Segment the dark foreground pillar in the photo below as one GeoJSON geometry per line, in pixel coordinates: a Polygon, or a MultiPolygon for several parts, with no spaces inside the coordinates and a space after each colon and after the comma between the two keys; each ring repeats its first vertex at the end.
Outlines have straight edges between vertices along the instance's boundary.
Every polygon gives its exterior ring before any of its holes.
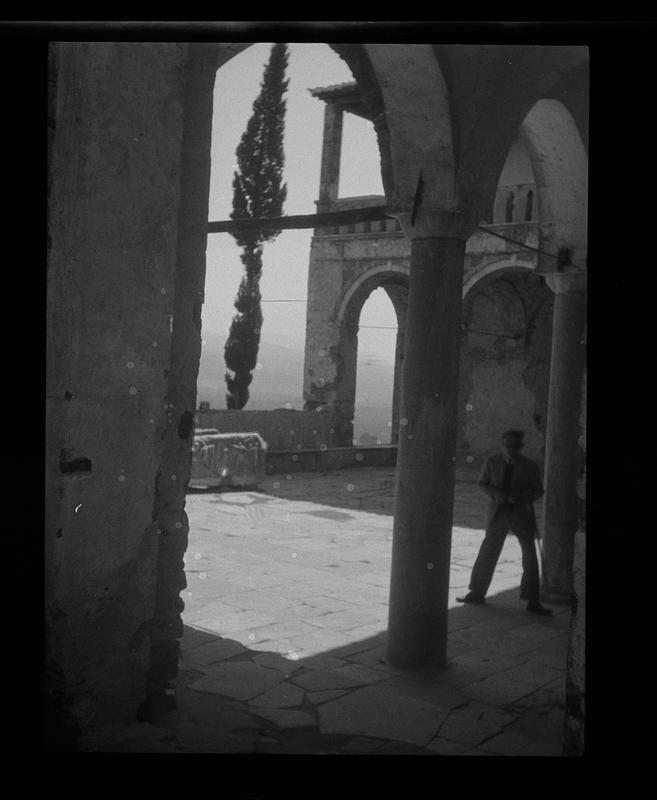
{"type": "Polygon", "coordinates": [[[542,589],[545,600],[556,603],[570,601],[573,589],[573,550],[575,534],[578,527],[578,507],[577,484],[583,457],[578,441],[580,431],[581,387],[585,365],[586,279],[584,274],[572,275],[550,275],[547,280],[555,295],[548,412],[546,435],[545,488],[542,551],[543,570],[542,589]]]}
{"type": "Polygon", "coordinates": [[[410,284],[400,414],[387,649],[387,660],[401,667],[443,666],[446,658],[447,618],[456,441],[461,311],[465,242],[465,236],[414,236],[412,240],[410,284]]]}

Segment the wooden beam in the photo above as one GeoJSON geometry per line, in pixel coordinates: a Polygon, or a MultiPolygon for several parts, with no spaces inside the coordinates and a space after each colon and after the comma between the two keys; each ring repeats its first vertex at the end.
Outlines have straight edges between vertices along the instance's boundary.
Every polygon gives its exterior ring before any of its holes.
{"type": "Polygon", "coordinates": [[[278,230],[291,229],[298,229],[345,225],[354,223],[383,220],[388,218],[387,206],[371,206],[367,207],[304,215],[293,215],[274,218],[247,218],[236,220],[212,221],[208,223],[208,233],[230,233],[238,231],[278,230]]]}

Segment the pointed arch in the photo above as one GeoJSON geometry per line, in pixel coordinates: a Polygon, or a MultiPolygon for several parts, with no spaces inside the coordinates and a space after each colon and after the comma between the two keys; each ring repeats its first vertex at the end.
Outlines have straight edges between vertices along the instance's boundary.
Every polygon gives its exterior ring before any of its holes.
{"type": "Polygon", "coordinates": [[[367,44],[365,48],[378,81],[385,109],[385,118],[389,134],[390,152],[394,173],[394,182],[389,198],[389,208],[407,211],[411,207],[418,183],[420,169],[425,189],[424,206],[456,211],[455,188],[455,163],[452,133],[452,119],[447,88],[440,66],[430,45],[426,44],[409,45],[367,44]]]}
{"type": "MultiPolygon", "coordinates": [[[[578,252],[573,253],[573,261],[585,258],[587,234],[588,178],[588,161],[585,147],[573,116],[560,100],[545,98],[535,103],[521,124],[521,135],[529,152],[536,183],[541,236],[541,249],[554,253],[565,247],[578,252]]],[[[557,267],[554,259],[543,259],[539,258],[539,270],[552,271],[557,267]]]]}

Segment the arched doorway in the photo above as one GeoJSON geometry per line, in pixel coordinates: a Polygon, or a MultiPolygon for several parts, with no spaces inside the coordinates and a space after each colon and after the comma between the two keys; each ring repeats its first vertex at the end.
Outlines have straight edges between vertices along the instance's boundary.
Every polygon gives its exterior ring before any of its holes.
{"type": "Polygon", "coordinates": [[[384,287],[379,287],[372,292],[363,305],[358,324],[358,343],[354,422],[354,443],[361,446],[389,445],[392,441],[393,433],[395,358],[398,329],[394,307],[384,287]]]}
{"type": "Polygon", "coordinates": [[[338,340],[335,349],[336,376],[332,391],[338,415],[337,430],[339,434],[339,442],[348,447],[354,440],[354,420],[357,379],[359,321],[364,304],[375,290],[383,289],[391,302],[395,312],[397,327],[393,383],[391,423],[391,442],[395,444],[398,421],[398,411],[404,344],[408,290],[408,276],[404,267],[385,266],[370,268],[350,283],[344,292],[335,317],[334,330],[338,340]]]}

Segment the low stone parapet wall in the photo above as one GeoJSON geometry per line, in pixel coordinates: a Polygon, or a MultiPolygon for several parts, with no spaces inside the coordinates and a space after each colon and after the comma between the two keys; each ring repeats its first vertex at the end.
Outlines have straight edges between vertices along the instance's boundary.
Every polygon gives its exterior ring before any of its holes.
{"type": "Polygon", "coordinates": [[[195,426],[196,430],[210,428],[222,433],[254,432],[259,434],[267,444],[268,450],[286,450],[319,449],[323,446],[330,448],[337,444],[335,431],[336,413],[335,408],[313,411],[280,408],[272,410],[198,410],[195,414],[195,426]]]}
{"type": "Polygon", "coordinates": [[[375,447],[339,447],[314,450],[280,450],[268,451],[267,456],[266,471],[267,475],[307,471],[326,471],[363,466],[392,467],[396,466],[397,446],[377,446],[375,447]]]}

